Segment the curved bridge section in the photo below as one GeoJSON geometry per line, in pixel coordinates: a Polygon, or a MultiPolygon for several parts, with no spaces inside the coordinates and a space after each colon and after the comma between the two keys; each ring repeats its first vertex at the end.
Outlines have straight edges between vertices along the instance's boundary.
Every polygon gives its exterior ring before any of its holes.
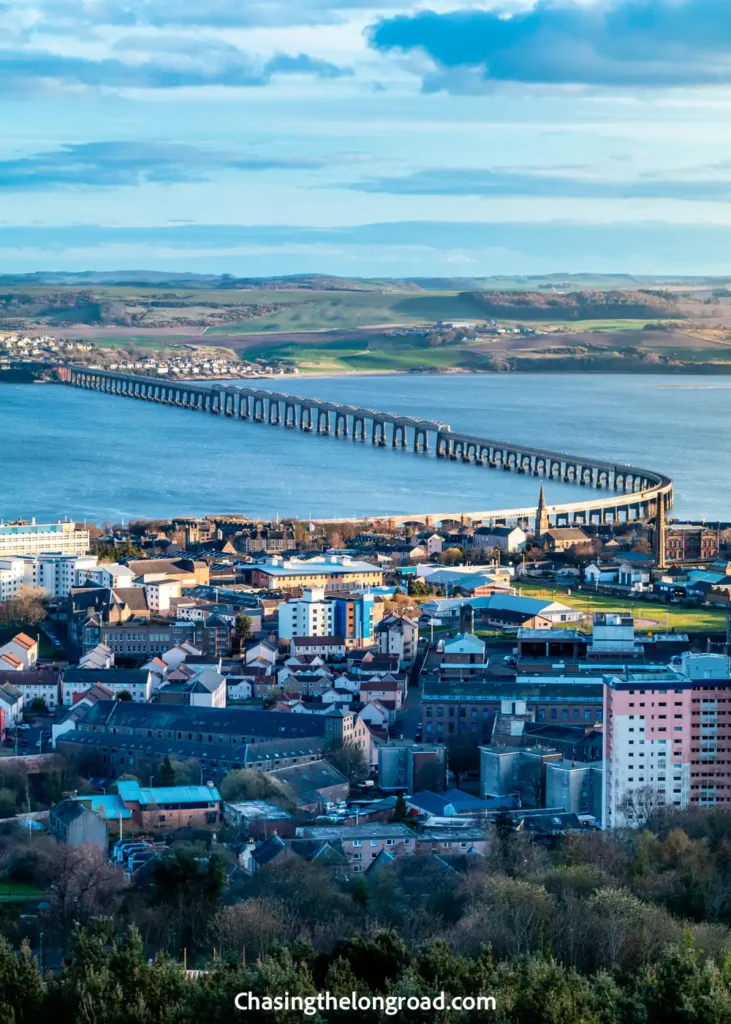
{"type": "MultiPolygon", "coordinates": [[[[422,453],[433,452],[439,458],[577,484],[589,488],[614,492],[610,496],[546,508],[550,520],[557,524],[600,522],[651,518],[673,505],[672,481],[662,474],[637,467],[506,442],[455,431],[442,422],[234,384],[178,382],[90,368],[69,366],[59,368],[60,380],[73,386],[230,417],[343,438],[422,453]]],[[[432,523],[448,518],[492,521],[527,520],[536,513],[536,507],[479,512],[431,513],[426,517],[432,523]]],[[[402,516],[388,519],[396,523],[416,517],[402,516]]]]}

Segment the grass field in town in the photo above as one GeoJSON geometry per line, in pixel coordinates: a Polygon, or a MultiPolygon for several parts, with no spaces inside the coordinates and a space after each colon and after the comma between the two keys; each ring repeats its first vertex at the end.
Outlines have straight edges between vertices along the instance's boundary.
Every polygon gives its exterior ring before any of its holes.
{"type": "Polygon", "coordinates": [[[23,902],[41,899],[44,895],[43,890],[28,884],[5,880],[0,879],[0,903],[23,902]]]}
{"type": "Polygon", "coordinates": [[[639,601],[634,601],[627,598],[593,594],[586,590],[577,591],[572,588],[570,594],[563,588],[550,588],[543,585],[516,581],[517,590],[522,596],[541,598],[557,601],[586,614],[597,612],[628,612],[634,616],[640,630],[649,632],[659,628],[662,632],[667,628],[679,631],[709,631],[724,632],[726,628],[726,615],[724,611],[702,607],[639,601]]]}

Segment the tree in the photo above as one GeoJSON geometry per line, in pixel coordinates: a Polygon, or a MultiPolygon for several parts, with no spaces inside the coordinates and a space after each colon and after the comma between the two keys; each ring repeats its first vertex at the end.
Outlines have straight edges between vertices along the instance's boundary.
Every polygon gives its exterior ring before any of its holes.
{"type": "Polygon", "coordinates": [[[127,690],[123,690],[118,693],[117,698],[120,701],[125,702],[129,702],[133,700],[131,693],[127,690]]]}
{"type": "Polygon", "coordinates": [[[171,763],[169,756],[166,754],[160,766],[156,780],[157,785],[161,787],[170,787],[175,785],[176,777],[175,769],[171,763]]]}
{"type": "Polygon", "coordinates": [[[275,944],[281,944],[294,938],[298,929],[298,920],[281,900],[260,897],[247,900],[239,904],[222,908],[211,921],[210,932],[213,941],[220,950],[235,950],[238,955],[245,951],[247,959],[265,956],[275,944]]]}
{"type": "Polygon", "coordinates": [[[112,912],[119,906],[126,886],[122,872],[110,863],[104,852],[97,847],[90,844],[73,847],[59,842],[53,854],[53,875],[49,890],[49,897],[55,922],[63,931],[73,922],[83,923],[93,917],[112,912]]]}
{"type": "Polygon", "coordinates": [[[42,588],[31,586],[22,586],[11,600],[0,604],[0,622],[15,626],[22,626],[33,630],[46,617],[47,613],[44,605],[45,593],[42,588]]]}
{"type": "Polygon", "coordinates": [[[29,709],[30,713],[45,713],[48,709],[46,702],[43,697],[36,697],[30,702],[29,709]]]}
{"type": "Polygon", "coordinates": [[[419,597],[421,596],[429,596],[429,590],[424,581],[425,580],[415,577],[408,580],[408,592],[409,596],[419,597]]]}
{"type": "Polygon", "coordinates": [[[220,782],[219,790],[224,801],[232,803],[254,800],[267,800],[285,808],[292,808],[295,802],[294,796],[288,787],[270,778],[268,774],[247,769],[229,771],[220,782]]]}
{"type": "Polygon", "coordinates": [[[326,760],[352,783],[360,782],[367,778],[369,773],[369,766],[364,751],[356,744],[351,741],[343,742],[339,740],[331,740],[325,747],[323,755],[326,760]]]}
{"type": "Polygon", "coordinates": [[[409,812],[403,794],[400,792],[397,796],[392,819],[394,823],[404,822],[409,816],[409,812]]]}
{"type": "Polygon", "coordinates": [[[216,853],[202,858],[195,848],[177,848],[156,860],[154,874],[155,904],[165,908],[168,915],[168,924],[173,930],[179,947],[193,947],[203,938],[209,921],[218,909],[221,894],[226,883],[226,875],[223,860],[216,853]]]}
{"type": "Polygon", "coordinates": [[[644,829],[650,819],[658,810],[664,806],[664,794],[650,784],[627,792],[619,805],[619,809],[629,826],[633,828],[644,829]]]}
{"type": "Polygon", "coordinates": [[[235,620],[234,633],[240,644],[242,645],[251,637],[252,627],[252,622],[250,618],[242,613],[238,613],[235,620]]]}

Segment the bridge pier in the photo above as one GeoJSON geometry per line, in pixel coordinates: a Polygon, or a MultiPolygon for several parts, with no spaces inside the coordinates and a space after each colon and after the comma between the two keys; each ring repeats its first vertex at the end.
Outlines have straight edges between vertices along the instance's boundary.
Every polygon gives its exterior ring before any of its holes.
{"type": "Polygon", "coordinates": [[[422,428],[415,428],[414,441],[414,452],[428,452],[429,446],[428,431],[422,428]]]}
{"type": "Polygon", "coordinates": [[[317,410],[317,434],[330,434],[330,414],[329,410],[318,407],[317,410]]]}

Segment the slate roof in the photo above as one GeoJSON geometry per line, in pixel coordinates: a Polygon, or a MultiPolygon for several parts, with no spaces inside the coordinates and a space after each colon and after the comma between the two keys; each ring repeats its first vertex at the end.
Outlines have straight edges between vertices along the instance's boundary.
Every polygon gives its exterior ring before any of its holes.
{"type": "Polygon", "coordinates": [[[81,683],[89,687],[96,683],[100,683],[107,686],[114,685],[145,685],[148,679],[149,671],[141,669],[122,669],[112,668],[108,669],[71,667],[66,669],[63,673],[63,683],[81,683]]]}
{"type": "MultiPolygon", "coordinates": [[[[112,701],[100,701],[84,716],[84,725],[112,725],[124,728],[187,732],[194,731],[214,734],[282,738],[291,740],[304,737],[322,737],[325,733],[326,723],[321,715],[285,715],[280,713],[240,708],[214,708],[112,701]]],[[[96,675],[89,672],[86,677],[96,675]]]]}

